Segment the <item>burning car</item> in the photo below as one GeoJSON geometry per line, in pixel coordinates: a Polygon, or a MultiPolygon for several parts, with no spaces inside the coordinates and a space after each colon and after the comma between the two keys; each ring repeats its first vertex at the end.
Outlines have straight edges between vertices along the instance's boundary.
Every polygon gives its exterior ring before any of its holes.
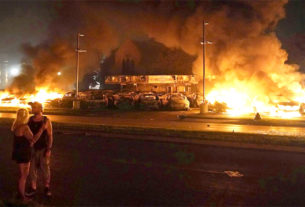
{"type": "Polygon", "coordinates": [[[141,109],[158,110],[160,107],[160,101],[158,95],[154,93],[144,93],[139,95],[138,104],[139,108],[141,109]]]}
{"type": "Polygon", "coordinates": [[[75,91],[71,91],[66,93],[65,93],[63,97],[63,99],[74,99],[75,97],[75,91]]]}
{"type": "Polygon", "coordinates": [[[303,108],[304,104],[300,104],[296,102],[290,101],[292,102],[281,102],[277,103],[275,111],[271,111],[270,115],[273,116],[279,117],[286,118],[298,117],[302,115],[303,108]]]}
{"type": "Polygon", "coordinates": [[[168,107],[173,110],[189,110],[190,108],[190,103],[187,98],[187,97],[182,94],[178,93],[179,94],[172,94],[169,96],[168,103],[168,107]]]}

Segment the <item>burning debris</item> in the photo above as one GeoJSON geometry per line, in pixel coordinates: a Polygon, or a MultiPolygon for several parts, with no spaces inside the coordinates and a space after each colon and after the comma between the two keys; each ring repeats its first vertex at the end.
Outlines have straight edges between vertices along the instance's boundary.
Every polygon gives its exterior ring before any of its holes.
{"type": "Polygon", "coordinates": [[[36,92],[22,94],[18,96],[8,92],[0,92],[0,106],[3,107],[17,107],[28,108],[30,102],[39,102],[43,104],[44,106],[48,104],[51,100],[58,99],[62,98],[64,94],[60,92],[50,91],[48,89],[44,88],[40,88],[35,91],[36,92]]]}

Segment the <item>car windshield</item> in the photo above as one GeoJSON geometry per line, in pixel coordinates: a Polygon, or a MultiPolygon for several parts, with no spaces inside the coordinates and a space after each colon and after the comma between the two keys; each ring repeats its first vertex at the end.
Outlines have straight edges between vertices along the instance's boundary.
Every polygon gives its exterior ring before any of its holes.
{"type": "Polygon", "coordinates": [[[184,97],[180,95],[173,95],[172,94],[171,99],[180,100],[184,100],[184,97]]]}
{"type": "Polygon", "coordinates": [[[157,98],[153,95],[151,94],[147,94],[143,96],[143,98],[148,99],[155,99],[157,98]]]}

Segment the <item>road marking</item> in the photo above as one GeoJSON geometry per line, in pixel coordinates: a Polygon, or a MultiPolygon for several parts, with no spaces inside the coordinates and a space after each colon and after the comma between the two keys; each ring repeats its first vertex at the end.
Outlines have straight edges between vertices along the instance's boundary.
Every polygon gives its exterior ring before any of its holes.
{"type": "Polygon", "coordinates": [[[239,173],[241,172],[235,171],[224,171],[224,173],[228,175],[230,177],[243,177],[243,174],[239,173]]]}
{"type": "MultiPolygon", "coordinates": [[[[149,167],[158,167],[171,169],[180,170],[192,171],[204,173],[213,174],[223,174],[228,176],[232,178],[237,178],[245,176],[241,173],[237,171],[232,171],[228,170],[224,171],[218,171],[208,170],[193,168],[180,167],[167,165],[155,164],[150,163],[149,167]]],[[[147,166],[147,163],[141,162],[134,160],[130,161],[121,159],[113,159],[111,161],[123,164],[136,165],[147,166]]]]}

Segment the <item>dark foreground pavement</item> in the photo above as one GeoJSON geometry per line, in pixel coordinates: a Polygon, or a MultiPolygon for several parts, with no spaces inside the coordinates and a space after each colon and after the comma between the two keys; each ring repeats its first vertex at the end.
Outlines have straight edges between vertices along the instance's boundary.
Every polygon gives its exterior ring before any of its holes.
{"type": "MultiPolygon", "coordinates": [[[[82,133],[74,133],[56,132],[55,137],[52,161],[52,183],[53,197],[50,201],[43,198],[41,188],[35,199],[35,204],[54,205],[112,205],[172,205],[176,206],[186,205],[225,206],[232,205],[236,206],[305,205],[304,195],[305,191],[305,154],[301,153],[248,149],[228,148],[212,146],[133,140],[115,138],[110,134],[105,134],[98,136],[87,136],[82,133]],[[236,171],[243,175],[242,177],[231,177],[224,171],[236,171]]],[[[7,204],[12,201],[16,190],[18,171],[16,164],[10,160],[12,140],[8,127],[1,127],[0,132],[0,200],[7,204]]]]}

